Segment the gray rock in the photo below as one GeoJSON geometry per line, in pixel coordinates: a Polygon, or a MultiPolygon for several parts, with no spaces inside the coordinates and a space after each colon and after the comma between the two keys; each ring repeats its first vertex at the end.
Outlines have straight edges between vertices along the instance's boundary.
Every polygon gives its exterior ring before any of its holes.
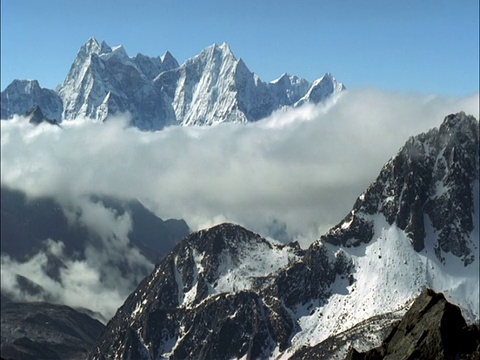
{"type": "Polygon", "coordinates": [[[37,106],[45,116],[53,121],[61,122],[62,116],[63,107],[61,98],[55,91],[47,89],[41,88],[37,80],[14,80],[1,94],[1,119],[7,119],[14,115],[23,115],[33,108],[37,106]]]}
{"type": "Polygon", "coordinates": [[[1,309],[1,357],[8,359],[34,359],[38,360],[83,359],[94,344],[104,327],[100,322],[81,312],[65,306],[38,302],[30,303],[24,303],[12,302],[2,296],[1,309]]]}
{"type": "Polygon", "coordinates": [[[442,294],[438,294],[429,289],[425,289],[416,300],[400,322],[393,327],[384,340],[381,346],[364,353],[359,353],[353,348],[345,360],[381,359],[392,360],[423,359],[427,360],[448,359],[478,359],[480,355],[480,331],[477,325],[467,326],[459,308],[448,302],[442,294]]]}

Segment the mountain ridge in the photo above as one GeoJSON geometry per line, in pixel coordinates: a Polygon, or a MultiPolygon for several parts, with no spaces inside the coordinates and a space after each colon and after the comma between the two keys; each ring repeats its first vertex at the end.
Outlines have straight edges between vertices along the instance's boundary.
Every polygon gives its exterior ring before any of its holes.
{"type": "Polygon", "coordinates": [[[4,359],[35,359],[40,360],[83,359],[87,354],[104,327],[104,325],[81,311],[62,305],[58,305],[41,302],[32,302],[28,303],[14,302],[2,295],[1,308],[1,354],[4,359]]]}
{"type": "Polygon", "coordinates": [[[22,115],[37,105],[47,117],[58,122],[84,117],[99,122],[105,121],[109,115],[128,113],[131,118],[130,124],[142,130],[159,130],[166,126],[176,125],[189,126],[208,126],[224,122],[241,123],[256,121],[283,107],[296,107],[309,102],[316,104],[346,88],[329,73],[312,82],[292,76],[281,76],[282,81],[264,82],[255,73],[251,72],[241,58],[237,59],[227,44],[213,44],[180,65],[169,51],[158,57],[151,57],[140,54],[130,58],[123,46],[110,47],[104,40],[100,45],[93,36],[80,49],[64,81],[55,91],[41,88],[37,81],[14,81],[2,93],[2,119],[7,119],[15,114],[22,115]]]}

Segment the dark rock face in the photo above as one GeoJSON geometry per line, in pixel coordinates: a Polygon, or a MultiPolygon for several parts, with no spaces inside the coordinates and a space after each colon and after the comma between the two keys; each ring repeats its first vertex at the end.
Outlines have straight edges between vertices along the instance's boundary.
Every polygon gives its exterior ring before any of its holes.
{"type": "Polygon", "coordinates": [[[367,319],[345,331],[334,335],[313,346],[305,345],[294,353],[288,360],[303,360],[344,359],[345,357],[352,348],[352,344],[360,343],[361,349],[371,349],[378,345],[375,341],[377,336],[384,338],[389,332],[390,328],[399,321],[398,315],[391,313],[387,313],[367,319]]]}
{"type": "Polygon", "coordinates": [[[1,309],[1,357],[7,359],[35,359],[40,360],[83,359],[91,348],[105,326],[86,314],[65,306],[42,303],[21,303],[11,302],[2,296],[1,309]]]}
{"type": "Polygon", "coordinates": [[[59,126],[56,120],[52,120],[44,116],[43,112],[42,112],[40,107],[37,105],[28,111],[25,115],[29,120],[30,124],[38,125],[43,122],[48,123],[52,125],[56,125],[59,126]]]}
{"type": "Polygon", "coordinates": [[[345,253],[341,249],[334,254],[319,242],[316,242],[307,250],[303,258],[288,267],[277,276],[272,286],[267,289],[266,293],[278,298],[288,308],[293,309],[298,305],[302,305],[311,300],[319,300],[320,303],[328,298],[331,294],[329,287],[335,280],[337,276],[350,277],[350,272],[352,268],[351,262],[345,253]]]}
{"type": "Polygon", "coordinates": [[[66,243],[66,249],[67,255],[71,255],[82,250],[81,244],[88,236],[87,231],[79,226],[70,226],[67,219],[64,215],[62,208],[52,199],[41,198],[33,202],[29,202],[24,193],[12,190],[3,186],[1,189],[1,213],[2,225],[0,229],[1,233],[1,253],[22,261],[41,250],[43,241],[49,238],[56,239],[63,239],[66,243]]]}
{"type": "Polygon", "coordinates": [[[381,347],[362,353],[352,350],[347,357],[347,360],[378,359],[426,359],[478,359],[480,355],[480,332],[477,326],[467,326],[459,308],[448,302],[442,294],[438,294],[429,289],[425,289],[415,301],[413,305],[398,324],[393,327],[384,340],[381,347]]]}
{"type": "Polygon", "coordinates": [[[238,263],[241,259],[239,252],[246,246],[252,245],[268,249],[272,245],[256,234],[232,224],[223,224],[208,230],[203,230],[187,237],[160,263],[152,275],[144,280],[118,311],[116,315],[110,322],[91,358],[104,359],[117,355],[127,359],[148,358],[157,358],[163,354],[168,354],[174,358],[195,358],[236,357],[247,353],[259,355],[264,351],[268,352],[275,342],[271,338],[288,340],[288,331],[284,331],[284,326],[293,326],[279,304],[272,298],[272,305],[267,308],[258,293],[250,291],[226,293],[210,296],[221,273],[220,267],[226,258],[229,263],[238,263]],[[186,293],[193,293],[187,299],[186,293]],[[190,329],[187,333],[183,329],[190,329]]]}
{"type": "Polygon", "coordinates": [[[288,332],[284,329],[291,329],[293,325],[290,318],[286,312],[275,312],[282,308],[277,304],[265,304],[256,292],[245,291],[232,294],[220,294],[206,300],[201,307],[194,309],[158,309],[149,313],[145,319],[145,326],[136,332],[131,328],[121,333],[121,337],[108,338],[105,334],[101,337],[102,342],[94,351],[91,357],[95,359],[109,359],[113,356],[118,356],[123,359],[160,358],[167,357],[177,359],[216,359],[239,358],[243,356],[250,358],[265,358],[270,355],[278,342],[283,343],[285,349],[288,339],[288,332]],[[180,335],[179,324],[189,330],[186,334],[180,335]]]}
{"type": "Polygon", "coordinates": [[[466,265],[474,261],[468,238],[473,229],[474,191],[475,179],[479,180],[479,123],[474,117],[460,113],[447,116],[439,129],[434,129],[428,132],[409,139],[396,156],[383,167],[378,177],[366,191],[357,200],[351,213],[340,223],[320,239],[336,245],[347,246],[356,246],[370,241],[373,235],[373,223],[368,217],[381,212],[390,224],[394,223],[409,236],[416,251],[423,251],[426,232],[425,214],[439,236],[435,245],[436,256],[442,261],[444,253],[450,253],[462,259],[466,265]]]}
{"type": "Polygon", "coordinates": [[[374,234],[373,227],[374,226],[373,221],[367,219],[360,214],[357,214],[353,211],[347,215],[342,222],[329,231],[325,235],[321,236],[321,241],[333,244],[334,245],[347,247],[360,245],[362,243],[368,243],[372,238],[374,234]],[[347,226],[341,226],[344,224],[350,224],[347,226]]]}

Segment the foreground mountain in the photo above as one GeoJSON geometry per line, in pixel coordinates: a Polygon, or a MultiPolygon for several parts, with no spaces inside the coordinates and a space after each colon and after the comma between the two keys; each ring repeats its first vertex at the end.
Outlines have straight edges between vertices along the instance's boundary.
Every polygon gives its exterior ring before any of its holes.
{"type": "Polygon", "coordinates": [[[238,225],[225,224],[192,234],[181,242],[138,287],[109,323],[108,328],[95,351],[95,358],[107,359],[116,357],[133,359],[166,357],[183,358],[227,358],[239,355],[247,350],[255,356],[260,355],[265,344],[274,343],[275,339],[288,337],[288,332],[283,329],[288,326],[289,316],[276,299],[267,307],[257,292],[271,284],[275,274],[289,263],[299,258],[301,251],[298,247],[272,243],[238,225]]]}
{"type": "MultiPolygon", "coordinates": [[[[393,326],[380,347],[371,350],[361,354],[352,348],[346,360],[381,359],[422,359],[426,360],[449,359],[478,359],[480,355],[480,331],[477,325],[467,326],[459,308],[448,302],[442,294],[437,294],[429,289],[425,289],[415,301],[399,323],[393,326]]],[[[320,354],[305,353],[303,359],[321,359],[320,354]]]]}
{"type": "Polygon", "coordinates": [[[30,303],[23,303],[13,302],[2,296],[1,307],[1,357],[7,359],[42,360],[76,360],[84,359],[104,327],[100,322],[81,312],[65,306],[38,302],[30,303]]]}
{"type": "Polygon", "coordinates": [[[312,83],[294,76],[285,75],[270,83],[262,82],[257,75],[251,72],[242,60],[235,57],[227,44],[210,46],[180,66],[169,52],[160,57],[153,58],[140,54],[130,58],[122,46],[111,47],[104,42],[100,44],[92,37],[80,49],[65,80],[56,91],[41,89],[37,81],[15,81],[2,92],[1,118],[6,119],[15,114],[22,115],[34,106],[38,106],[47,117],[58,122],[84,117],[100,122],[105,120],[109,115],[128,112],[131,116],[131,124],[143,130],[157,130],[170,125],[210,125],[223,122],[243,123],[258,120],[283,107],[298,106],[306,102],[317,103],[343,90],[344,86],[328,74],[312,83]]]}
{"type": "Polygon", "coordinates": [[[409,139],[397,155],[384,166],[376,180],[357,200],[352,210],[342,221],[304,251],[293,246],[279,247],[238,226],[225,224],[193,234],[181,242],[132,293],[108,325],[91,355],[90,359],[229,358],[286,358],[328,349],[329,358],[345,358],[352,345],[358,351],[365,351],[380,345],[389,328],[402,317],[425,287],[444,293],[448,300],[459,306],[468,323],[479,320],[479,223],[479,123],[472,117],[459,113],[447,116],[439,128],[409,139]]]}

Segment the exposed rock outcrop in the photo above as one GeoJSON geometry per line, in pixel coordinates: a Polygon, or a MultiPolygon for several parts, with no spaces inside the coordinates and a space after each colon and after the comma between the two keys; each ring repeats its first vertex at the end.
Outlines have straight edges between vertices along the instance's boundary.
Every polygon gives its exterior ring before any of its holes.
{"type": "Polygon", "coordinates": [[[427,360],[454,359],[480,359],[480,331],[477,325],[467,326],[459,308],[447,301],[443,295],[436,293],[429,289],[425,289],[416,300],[400,322],[393,327],[386,337],[381,346],[364,353],[352,349],[345,360],[375,360],[379,359],[392,360],[422,359],[427,360]]]}

